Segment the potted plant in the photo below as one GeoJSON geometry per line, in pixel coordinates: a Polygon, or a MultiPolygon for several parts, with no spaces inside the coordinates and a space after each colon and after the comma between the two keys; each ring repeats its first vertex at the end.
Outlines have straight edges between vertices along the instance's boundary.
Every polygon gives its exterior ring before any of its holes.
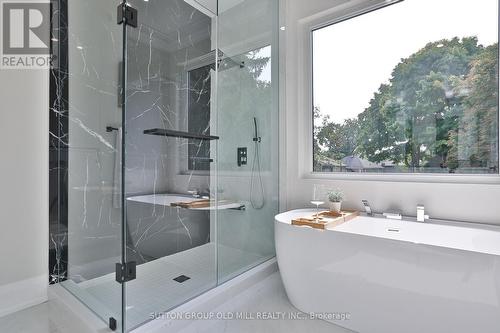
{"type": "Polygon", "coordinates": [[[340,212],[343,199],[344,199],[344,194],[341,190],[337,189],[328,192],[328,197],[330,204],[330,210],[336,212],[340,212]]]}

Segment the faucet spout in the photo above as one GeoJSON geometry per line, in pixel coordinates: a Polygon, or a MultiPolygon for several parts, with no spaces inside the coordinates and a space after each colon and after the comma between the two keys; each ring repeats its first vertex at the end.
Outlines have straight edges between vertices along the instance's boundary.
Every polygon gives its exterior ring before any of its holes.
{"type": "Polygon", "coordinates": [[[363,205],[365,209],[365,211],[368,216],[372,216],[373,214],[373,213],[368,201],[366,200],[362,200],[363,205]]]}
{"type": "Polygon", "coordinates": [[[417,208],[417,221],[420,222],[425,222],[425,220],[429,219],[429,216],[425,214],[425,207],[422,205],[418,205],[417,208]]]}

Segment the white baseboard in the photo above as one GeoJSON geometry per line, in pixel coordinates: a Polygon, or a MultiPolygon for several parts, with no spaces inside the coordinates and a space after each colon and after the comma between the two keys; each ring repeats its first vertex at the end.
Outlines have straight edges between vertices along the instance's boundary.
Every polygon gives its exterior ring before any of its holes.
{"type": "Polygon", "coordinates": [[[44,275],[0,286],[0,317],[22,310],[26,308],[40,304],[48,300],[47,292],[48,288],[48,275],[44,275]]]}

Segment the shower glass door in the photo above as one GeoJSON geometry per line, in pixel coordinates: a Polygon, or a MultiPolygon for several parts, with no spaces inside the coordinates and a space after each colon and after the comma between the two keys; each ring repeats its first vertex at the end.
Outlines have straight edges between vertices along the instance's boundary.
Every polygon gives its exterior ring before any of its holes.
{"type": "Polygon", "coordinates": [[[52,2],[54,10],[52,44],[55,60],[52,70],[53,77],[52,95],[57,96],[49,111],[56,115],[51,117],[57,124],[58,131],[50,133],[51,147],[57,147],[58,165],[52,169],[59,173],[57,186],[60,191],[50,206],[57,205],[59,215],[51,218],[51,223],[58,223],[57,233],[51,233],[51,247],[54,251],[56,264],[51,270],[51,282],[58,282],[104,321],[122,331],[122,285],[115,281],[115,264],[122,262],[122,208],[120,204],[120,184],[121,150],[119,129],[122,125],[122,107],[118,100],[121,89],[119,75],[123,52],[122,44],[123,28],[116,22],[117,0],[61,0],[52,2]]]}
{"type": "Polygon", "coordinates": [[[217,56],[215,15],[195,1],[173,0],[129,0],[128,5],[137,11],[137,24],[126,26],[126,87],[124,136],[125,156],[124,174],[126,246],[125,261],[137,264],[137,278],[125,284],[124,314],[126,319],[126,329],[130,330],[151,319],[154,315],[170,310],[217,285],[215,223],[217,213],[216,168],[216,150],[218,138],[216,131],[215,97],[217,56]]]}

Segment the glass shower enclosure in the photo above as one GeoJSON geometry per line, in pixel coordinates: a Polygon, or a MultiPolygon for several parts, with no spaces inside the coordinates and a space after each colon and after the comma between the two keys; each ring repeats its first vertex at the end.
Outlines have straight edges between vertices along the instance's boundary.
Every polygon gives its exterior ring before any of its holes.
{"type": "Polygon", "coordinates": [[[120,2],[113,0],[57,0],[58,29],[54,29],[52,41],[57,44],[58,57],[68,61],[60,64],[61,79],[57,87],[57,102],[51,109],[68,128],[56,141],[65,158],[59,158],[58,166],[65,171],[58,186],[60,209],[66,209],[66,214],[59,215],[58,235],[50,234],[56,249],[64,241],[65,256],[55,251],[57,265],[51,266],[51,280],[61,284],[97,315],[118,331],[127,332],[225,282],[275,256],[273,219],[278,209],[278,0],[132,0],[120,2]]]}

